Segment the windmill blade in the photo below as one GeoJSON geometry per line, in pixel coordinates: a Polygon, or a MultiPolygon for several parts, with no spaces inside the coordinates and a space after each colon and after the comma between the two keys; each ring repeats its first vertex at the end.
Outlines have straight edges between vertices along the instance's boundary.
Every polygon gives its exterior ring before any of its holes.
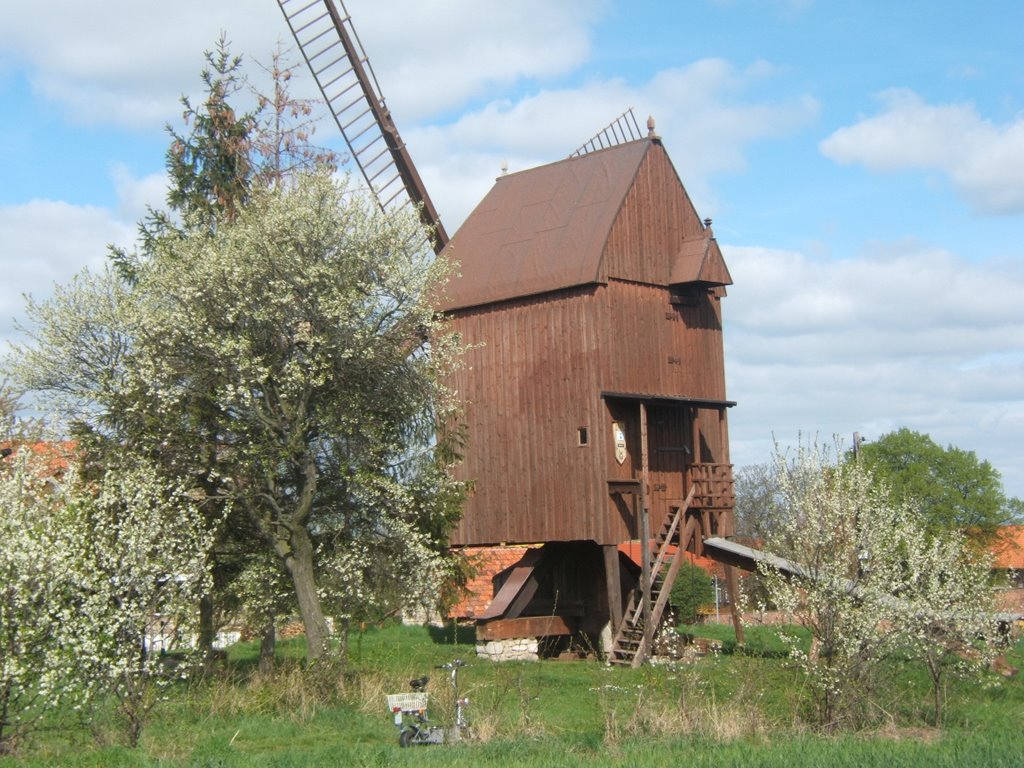
{"type": "Polygon", "coordinates": [[[424,223],[434,231],[434,250],[439,253],[448,240],[446,231],[391,117],[375,75],[342,0],[278,0],[278,4],[340,130],[352,157],[383,210],[387,212],[413,205],[417,206],[424,223]]]}
{"type": "MultiPolygon", "coordinates": [[[[643,137],[631,106],[622,114],[571,154],[570,157],[579,157],[598,150],[637,140],[643,137]]],[[[654,125],[652,117],[648,121],[649,135],[653,135],[654,125]]]]}

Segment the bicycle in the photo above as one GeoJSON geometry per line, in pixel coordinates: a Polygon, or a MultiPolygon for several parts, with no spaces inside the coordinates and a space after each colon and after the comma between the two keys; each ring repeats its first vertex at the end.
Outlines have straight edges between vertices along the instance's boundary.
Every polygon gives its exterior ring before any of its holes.
{"type": "Polygon", "coordinates": [[[428,704],[429,696],[426,689],[430,677],[425,676],[410,681],[411,693],[390,694],[386,696],[388,709],[394,715],[394,722],[399,731],[399,745],[404,748],[413,745],[441,744],[458,742],[468,735],[469,727],[467,712],[469,699],[458,695],[458,671],[467,664],[458,658],[448,663],[435,667],[449,672],[451,686],[454,692],[455,710],[454,726],[447,726],[432,724],[428,715],[428,704]]]}

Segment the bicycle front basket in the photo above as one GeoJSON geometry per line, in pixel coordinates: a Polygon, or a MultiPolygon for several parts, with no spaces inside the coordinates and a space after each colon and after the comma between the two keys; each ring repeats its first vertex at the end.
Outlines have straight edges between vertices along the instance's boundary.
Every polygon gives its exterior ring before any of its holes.
{"type": "Polygon", "coordinates": [[[403,693],[386,695],[388,711],[394,713],[394,712],[415,713],[424,711],[427,707],[427,693],[423,692],[414,692],[412,693],[403,693]]]}

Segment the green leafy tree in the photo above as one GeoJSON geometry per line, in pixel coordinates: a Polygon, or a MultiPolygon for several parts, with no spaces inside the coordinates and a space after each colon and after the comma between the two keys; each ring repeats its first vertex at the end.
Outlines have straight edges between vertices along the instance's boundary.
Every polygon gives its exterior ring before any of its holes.
{"type": "Polygon", "coordinates": [[[685,559],[677,574],[670,591],[669,602],[676,613],[678,621],[685,624],[695,623],[701,619],[700,608],[715,603],[715,589],[711,576],[701,568],[685,559]]]}
{"type": "Polygon", "coordinates": [[[1006,497],[999,472],[987,461],[978,459],[975,453],[951,445],[943,448],[925,434],[902,428],[860,447],[861,459],[874,475],[888,485],[894,498],[912,503],[919,509],[930,530],[957,529],[985,539],[995,533],[997,527],[1013,519],[1020,502],[1006,497]]]}
{"type": "Polygon", "coordinates": [[[242,58],[231,54],[226,36],[222,34],[214,50],[204,53],[208,66],[200,73],[206,92],[205,102],[196,108],[186,96],[182,97],[183,119],[190,132],[186,135],[179,134],[167,126],[173,141],[167,153],[167,168],[170,178],[168,204],[172,210],[197,217],[212,228],[222,221],[231,221],[248,197],[252,172],[251,136],[258,118],[252,113],[238,113],[232,104],[232,99],[244,86],[241,75],[242,58]]]}

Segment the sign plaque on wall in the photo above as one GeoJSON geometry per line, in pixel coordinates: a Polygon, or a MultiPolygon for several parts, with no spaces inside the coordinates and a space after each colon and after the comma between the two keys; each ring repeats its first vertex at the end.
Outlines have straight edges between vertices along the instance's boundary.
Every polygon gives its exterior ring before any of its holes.
{"type": "Polygon", "coordinates": [[[612,428],[615,452],[615,459],[620,465],[623,464],[627,456],[626,441],[625,431],[621,423],[616,421],[612,423],[612,428]]]}

